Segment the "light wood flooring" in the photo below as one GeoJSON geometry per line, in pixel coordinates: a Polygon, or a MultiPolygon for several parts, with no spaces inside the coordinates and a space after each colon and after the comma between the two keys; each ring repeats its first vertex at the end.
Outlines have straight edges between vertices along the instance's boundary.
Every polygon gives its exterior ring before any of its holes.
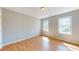
{"type": "Polygon", "coordinates": [[[30,39],[25,40],[12,44],[5,46],[0,50],[2,51],[79,51],[79,46],[72,45],[68,43],[57,40],[43,36],[38,36],[34,37],[30,39]]]}

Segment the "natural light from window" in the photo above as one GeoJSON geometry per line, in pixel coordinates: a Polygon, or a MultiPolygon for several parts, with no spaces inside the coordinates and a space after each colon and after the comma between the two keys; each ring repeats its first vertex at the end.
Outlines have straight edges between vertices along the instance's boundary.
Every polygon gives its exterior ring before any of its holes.
{"type": "Polygon", "coordinates": [[[59,33],[66,34],[72,34],[72,17],[70,16],[66,16],[68,17],[63,17],[59,18],[59,30],[58,28],[59,33]]]}
{"type": "Polygon", "coordinates": [[[49,21],[47,19],[42,21],[43,27],[43,31],[49,31],[49,21]]]}

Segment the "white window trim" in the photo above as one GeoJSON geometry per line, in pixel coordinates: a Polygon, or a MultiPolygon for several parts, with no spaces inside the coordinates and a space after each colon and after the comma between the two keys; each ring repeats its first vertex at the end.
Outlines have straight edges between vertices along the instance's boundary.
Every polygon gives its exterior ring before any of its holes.
{"type": "Polygon", "coordinates": [[[47,19],[44,20],[42,20],[42,31],[49,32],[49,20],[47,19]],[[48,21],[48,29],[46,30],[44,30],[43,26],[43,22],[46,20],[48,21]]]}
{"type": "Polygon", "coordinates": [[[60,34],[64,34],[71,35],[72,33],[72,16],[64,16],[66,17],[62,17],[58,19],[58,33],[60,34]],[[70,19],[71,23],[71,29],[70,27],[71,31],[69,33],[67,32],[60,32],[59,29],[59,23],[60,19],[64,19],[62,18],[70,18],[71,20],[70,19]]]}

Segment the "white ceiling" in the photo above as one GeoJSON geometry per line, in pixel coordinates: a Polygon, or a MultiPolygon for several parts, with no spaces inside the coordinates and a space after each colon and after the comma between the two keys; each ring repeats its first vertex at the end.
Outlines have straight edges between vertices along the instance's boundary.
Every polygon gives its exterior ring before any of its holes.
{"type": "Polygon", "coordinates": [[[21,13],[27,15],[38,18],[44,18],[56,15],[67,12],[74,10],[79,9],[79,6],[78,8],[76,7],[46,7],[45,11],[43,11],[39,8],[41,7],[6,7],[6,9],[7,9],[21,13]]]}

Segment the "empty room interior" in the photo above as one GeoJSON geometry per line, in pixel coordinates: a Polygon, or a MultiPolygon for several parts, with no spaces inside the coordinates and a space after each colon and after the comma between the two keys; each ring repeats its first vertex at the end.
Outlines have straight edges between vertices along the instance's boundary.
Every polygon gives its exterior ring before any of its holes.
{"type": "Polygon", "coordinates": [[[79,7],[4,7],[2,8],[1,6],[0,11],[0,51],[79,51],[79,26],[78,28],[79,24],[79,7]]]}

